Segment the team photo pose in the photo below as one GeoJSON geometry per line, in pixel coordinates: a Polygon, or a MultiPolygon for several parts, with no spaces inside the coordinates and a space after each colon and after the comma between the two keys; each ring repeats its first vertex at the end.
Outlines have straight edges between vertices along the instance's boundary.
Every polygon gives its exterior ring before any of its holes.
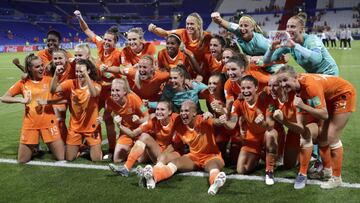
{"type": "Polygon", "coordinates": [[[34,150],[39,143],[40,136],[45,144],[46,143],[56,160],[64,160],[64,144],[61,138],[57,123],[57,119],[52,106],[48,104],[40,102],[40,100],[48,100],[55,99],[50,93],[51,78],[47,76],[44,76],[45,69],[43,63],[39,57],[33,54],[29,54],[25,59],[25,70],[28,74],[28,79],[17,81],[1,98],[2,103],[20,103],[25,105],[25,111],[22,126],[17,161],[20,163],[26,163],[31,160],[34,150]],[[14,96],[21,94],[23,98],[14,96]]]}
{"type": "MultiPolygon", "coordinates": [[[[129,128],[130,130],[134,130],[149,119],[148,111],[141,99],[141,98],[131,91],[129,84],[125,78],[117,78],[112,81],[111,92],[111,96],[106,101],[104,115],[105,113],[117,115],[114,120],[118,127],[123,126],[129,128]]],[[[120,130],[120,134],[115,148],[113,160],[114,163],[120,163],[121,161],[125,161],[138,136],[136,137],[132,137],[120,130]]]]}
{"type": "Polygon", "coordinates": [[[157,57],[158,61],[158,66],[159,70],[164,71],[170,72],[170,69],[175,67],[180,64],[185,66],[187,71],[192,79],[196,78],[196,74],[195,70],[199,70],[200,68],[198,63],[194,57],[193,53],[187,49],[186,50],[185,46],[180,46],[183,44],[182,43],[180,38],[181,37],[174,33],[170,33],[166,38],[166,48],[160,50],[157,57]]]}
{"type": "MultiPolygon", "coordinates": [[[[339,77],[319,74],[297,74],[292,66],[283,66],[277,73],[277,79],[284,90],[289,93],[292,92],[296,94],[294,98],[294,105],[298,108],[299,115],[310,115],[314,118],[320,120],[324,120],[324,123],[321,127],[318,139],[320,154],[324,164],[323,175],[331,178],[322,184],[320,188],[327,189],[335,188],[342,184],[341,174],[343,155],[343,147],[340,138],[342,131],[345,127],[352,113],[355,112],[356,106],[356,92],[354,87],[347,81],[339,77]]],[[[307,163],[311,158],[306,158],[307,163]]],[[[309,145],[311,145],[311,138],[309,141],[309,145]]],[[[306,183],[306,176],[304,180],[306,183]]]]}
{"type": "Polygon", "coordinates": [[[60,93],[69,101],[70,117],[70,121],[66,143],[67,144],[66,151],[66,161],[72,161],[76,159],[79,148],[83,142],[84,138],[90,147],[90,157],[92,161],[102,161],[101,138],[101,131],[100,126],[97,120],[99,113],[98,103],[101,90],[100,79],[97,73],[95,65],[89,60],[80,59],[76,64],[76,79],[67,80],[58,85],[60,66],[56,68],[54,77],[51,82],[51,89],[53,93],[60,93]]]}
{"type": "Polygon", "coordinates": [[[268,97],[265,92],[257,93],[258,89],[258,82],[252,75],[246,75],[240,80],[240,84],[242,99],[238,99],[234,102],[231,117],[225,124],[226,127],[230,129],[234,129],[238,122],[238,118],[241,117],[246,126],[245,135],[243,135],[243,145],[241,148],[237,164],[237,172],[241,174],[247,174],[253,171],[259,162],[262,148],[265,148],[266,152],[266,156],[265,183],[268,185],[272,185],[275,183],[274,178],[274,169],[277,156],[278,141],[278,134],[274,127],[275,123],[271,116],[274,109],[274,104],[272,99],[268,97]]]}
{"type": "Polygon", "coordinates": [[[182,172],[198,170],[203,170],[209,173],[209,182],[210,186],[208,190],[208,194],[213,195],[217,194],[218,190],[223,186],[226,180],[226,174],[221,171],[224,165],[224,162],[221,156],[221,153],[216,145],[213,127],[216,125],[222,125],[224,121],[206,116],[197,115],[197,104],[190,100],[186,100],[181,104],[180,115],[181,121],[175,128],[183,143],[188,144],[190,152],[172,161],[166,165],[157,165],[153,167],[150,165],[145,166],[143,173],[146,180],[148,189],[154,189],[157,183],[161,181],[169,178],[174,175],[177,171],[182,172]]]}
{"type": "Polygon", "coordinates": [[[145,153],[149,156],[151,160],[154,164],[161,165],[165,164],[174,159],[179,157],[184,152],[180,151],[183,147],[181,140],[176,136],[174,136],[175,127],[179,121],[178,114],[172,112],[172,107],[170,102],[166,101],[160,101],[156,108],[155,114],[147,121],[134,130],[131,130],[124,126],[120,126],[120,130],[132,138],[139,136],[131,150],[124,165],[109,164],[110,169],[118,175],[129,176],[131,169],[138,159],[145,153]]]}
{"type": "Polygon", "coordinates": [[[270,63],[273,61],[278,60],[281,55],[285,54],[290,53],[297,63],[308,73],[314,73],[330,75],[339,75],[339,70],[337,65],[335,61],[321,41],[316,35],[308,34],[305,33],[306,18],[307,18],[305,13],[299,13],[289,19],[287,23],[286,30],[289,33],[290,37],[287,41],[284,46],[280,46],[280,40],[276,40],[272,42],[267,51],[264,57],[264,63],[270,63]]]}

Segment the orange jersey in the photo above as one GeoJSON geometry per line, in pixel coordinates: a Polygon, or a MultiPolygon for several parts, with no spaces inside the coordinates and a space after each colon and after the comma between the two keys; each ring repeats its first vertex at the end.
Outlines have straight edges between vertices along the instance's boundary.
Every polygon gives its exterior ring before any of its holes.
{"type": "Polygon", "coordinates": [[[132,121],[132,116],[136,114],[139,118],[143,118],[144,116],[148,115],[148,111],[146,107],[144,105],[141,99],[134,93],[131,92],[126,95],[127,101],[123,106],[121,106],[115,101],[110,97],[106,100],[105,108],[107,112],[112,112],[122,117],[122,121],[121,124],[133,130],[140,126],[137,124],[132,121]]]}
{"type": "Polygon", "coordinates": [[[197,61],[201,64],[201,63],[204,59],[205,54],[210,53],[210,41],[212,37],[211,33],[207,32],[204,32],[204,34],[202,42],[198,41],[200,40],[193,41],[187,33],[186,29],[177,29],[172,31],[172,33],[179,35],[182,41],[185,45],[187,49],[191,51],[194,55],[197,61]]]}
{"type": "Polygon", "coordinates": [[[129,64],[134,65],[138,63],[142,56],[147,55],[149,55],[154,56],[156,53],[156,49],[155,45],[149,42],[144,42],[143,45],[143,50],[139,53],[134,53],[131,49],[131,48],[127,46],[122,50],[121,59],[121,63],[122,65],[126,65],[129,64]]]}
{"type": "Polygon", "coordinates": [[[274,100],[270,97],[264,92],[263,92],[258,96],[258,100],[253,105],[249,105],[245,100],[236,100],[233,105],[232,112],[232,114],[238,116],[242,116],[245,120],[247,125],[247,129],[253,134],[262,134],[267,130],[264,128],[260,125],[255,123],[255,119],[258,115],[257,110],[260,110],[265,117],[271,115],[275,109],[274,100]]]}
{"type": "MultiPolygon", "coordinates": [[[[38,58],[39,56],[42,61],[44,66],[47,66],[52,60],[52,54],[49,53],[48,49],[42,49],[44,50],[40,50],[37,54],[38,58]]],[[[72,58],[74,56],[71,53],[67,52],[67,56],[68,58],[72,58]]]]}
{"type": "Polygon", "coordinates": [[[153,118],[142,124],[140,127],[142,131],[148,133],[154,137],[155,141],[159,144],[161,148],[165,148],[169,145],[173,143],[173,141],[175,134],[175,126],[176,124],[179,120],[178,114],[174,113],[170,116],[170,120],[168,125],[164,126],[160,123],[160,121],[156,119],[156,117],[153,118]]]}
{"type": "Polygon", "coordinates": [[[237,81],[233,81],[229,79],[225,82],[224,88],[225,98],[227,99],[231,99],[231,98],[235,100],[239,97],[239,95],[241,92],[240,85],[237,81]]]}
{"type": "MultiPolygon", "coordinates": [[[[298,80],[300,84],[301,88],[300,90],[299,97],[303,99],[304,103],[314,108],[321,109],[326,107],[327,102],[329,103],[335,98],[342,95],[349,93],[355,93],[355,88],[347,81],[339,77],[335,76],[319,74],[300,74],[298,80]]],[[[298,109],[299,112],[303,112],[302,111],[298,109]]]]}
{"type": "MultiPolygon", "coordinates": [[[[131,82],[131,88],[140,98],[149,100],[150,101],[157,101],[160,99],[161,95],[161,91],[162,84],[166,82],[169,78],[169,74],[170,73],[157,70],[156,69],[152,78],[147,80],[141,80],[141,85],[140,89],[134,82],[131,82]]],[[[128,71],[127,76],[130,82],[131,81],[135,81],[135,77],[137,70],[138,69],[133,68],[129,68],[128,71]]]]}
{"type": "MultiPolygon", "coordinates": [[[[211,103],[217,101],[221,106],[225,107],[225,103],[223,102],[221,98],[215,98],[215,97],[212,93],[211,95],[208,89],[206,89],[204,90],[199,94],[199,98],[201,99],[205,99],[206,101],[207,107],[210,112],[214,114],[215,113],[211,107],[211,103]]],[[[216,115],[216,117],[220,116],[221,115],[216,115]]]]}
{"type": "Polygon", "coordinates": [[[52,127],[57,120],[51,105],[39,105],[37,102],[38,99],[50,100],[53,97],[50,93],[50,88],[51,78],[46,76],[45,75],[41,81],[34,81],[29,79],[25,80],[26,81],[21,80],[15,83],[8,91],[11,96],[14,96],[20,94],[24,96],[29,95],[31,99],[30,103],[25,105],[25,111],[22,126],[23,129],[41,129],[48,128],[52,127]]]}
{"type": "Polygon", "coordinates": [[[214,132],[213,120],[211,119],[204,120],[204,119],[201,115],[197,115],[195,119],[194,129],[192,129],[186,125],[185,125],[180,121],[178,125],[176,125],[175,129],[182,141],[189,146],[190,152],[192,154],[199,154],[197,155],[206,154],[221,154],[216,143],[214,132]]]}
{"type": "Polygon", "coordinates": [[[287,101],[284,103],[283,103],[279,101],[277,103],[278,107],[282,112],[284,116],[285,119],[291,122],[295,122],[297,121],[296,116],[296,108],[293,103],[294,95],[294,93],[290,93],[288,96],[288,101],[287,101]]]}
{"type": "MultiPolygon", "coordinates": [[[[90,96],[89,88],[87,86],[81,87],[76,79],[71,80],[67,80],[60,84],[61,88],[65,95],[69,95],[70,104],[69,107],[71,116],[70,119],[70,129],[76,132],[93,132],[97,129],[98,125],[96,120],[99,115],[98,106],[99,96],[95,97],[90,96]]],[[[93,82],[94,87],[99,90],[101,90],[101,85],[95,82],[93,82]]]]}
{"type": "Polygon", "coordinates": [[[222,60],[218,61],[217,59],[213,57],[211,53],[205,55],[205,63],[203,65],[203,69],[206,69],[206,71],[209,76],[218,73],[222,73],[224,67],[224,63],[223,65],[222,60]]]}
{"type": "MultiPolygon", "coordinates": [[[[67,63],[64,69],[64,72],[60,75],[58,77],[58,83],[61,83],[65,81],[66,80],[70,79],[74,79],[76,78],[75,71],[75,61],[74,63],[70,63],[72,64],[67,63]]],[[[44,74],[44,75],[48,76],[53,77],[51,72],[48,71],[50,70],[46,70],[44,74]]],[[[54,74],[56,74],[55,72],[54,74]]]]}
{"type": "Polygon", "coordinates": [[[189,73],[191,78],[195,78],[196,77],[196,73],[192,70],[190,61],[184,53],[180,51],[178,51],[178,53],[175,58],[171,58],[168,54],[166,48],[165,48],[160,51],[159,52],[157,57],[158,59],[158,66],[160,70],[167,70],[169,73],[171,68],[175,68],[178,64],[181,64],[185,66],[186,67],[186,71],[189,73]]]}
{"type": "Polygon", "coordinates": [[[102,38],[98,36],[94,36],[92,39],[92,42],[96,44],[98,52],[98,56],[100,60],[96,65],[99,66],[100,64],[104,64],[108,66],[120,66],[121,64],[121,51],[116,48],[108,55],[105,55],[104,44],[104,42],[102,38]]]}

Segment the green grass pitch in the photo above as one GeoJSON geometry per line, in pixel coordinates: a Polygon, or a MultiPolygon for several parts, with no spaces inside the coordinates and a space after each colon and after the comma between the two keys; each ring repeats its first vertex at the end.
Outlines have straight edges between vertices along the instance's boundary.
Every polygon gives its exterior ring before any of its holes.
{"type": "MultiPolygon", "coordinates": [[[[298,191],[294,190],[292,184],[286,183],[278,183],[270,187],[265,185],[262,181],[228,180],[225,185],[214,198],[207,195],[208,184],[207,179],[203,177],[175,176],[171,179],[158,184],[156,190],[149,190],[137,187],[137,179],[135,175],[127,178],[113,176],[110,171],[102,170],[37,166],[0,163],[0,202],[156,202],[252,202],[360,202],[360,189],[340,188],[332,190],[321,190],[318,185],[308,185],[305,189],[298,191]]],[[[16,159],[21,125],[24,108],[21,104],[14,105],[0,104],[0,158],[16,159]]],[[[354,113],[342,135],[342,139],[344,147],[343,182],[360,183],[360,169],[358,161],[360,157],[360,111],[354,113]]],[[[360,41],[354,41],[352,50],[329,49],[339,66],[341,76],[351,82],[358,90],[360,86],[360,61],[358,53],[360,52],[360,41]]],[[[8,88],[20,78],[20,72],[11,62],[13,58],[19,58],[22,63],[27,53],[0,53],[0,95],[4,94],[8,88]]],[[[295,178],[297,169],[287,171],[279,170],[275,172],[276,177],[295,178]]],[[[41,158],[37,158],[34,160],[51,161],[51,155],[47,154],[41,158]]],[[[81,158],[73,163],[95,164],[85,159],[81,158]]],[[[260,168],[254,175],[263,175],[264,168],[260,168]]],[[[291,58],[290,63],[300,69],[291,58]]],[[[109,162],[103,162],[96,165],[107,165],[109,162]]],[[[96,55],[96,50],[92,50],[92,54],[96,55]]],[[[358,101],[356,109],[360,110],[358,101]]],[[[227,172],[232,172],[232,169],[226,169],[227,172]]]]}

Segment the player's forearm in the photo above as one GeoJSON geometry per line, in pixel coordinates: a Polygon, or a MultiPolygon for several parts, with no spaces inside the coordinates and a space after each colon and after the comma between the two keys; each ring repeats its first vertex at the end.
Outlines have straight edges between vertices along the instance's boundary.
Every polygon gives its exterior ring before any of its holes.
{"type": "Polygon", "coordinates": [[[285,120],[284,119],[281,123],[287,127],[288,129],[294,131],[292,132],[296,132],[302,134],[305,132],[304,125],[300,124],[301,123],[296,123],[285,120]]]}
{"type": "Polygon", "coordinates": [[[304,58],[310,60],[312,63],[317,64],[321,62],[322,58],[322,54],[316,51],[313,51],[304,47],[299,44],[296,43],[294,49],[298,51],[304,58]]]}
{"type": "Polygon", "coordinates": [[[328,113],[326,109],[317,109],[312,107],[308,105],[305,105],[301,107],[301,109],[312,115],[314,117],[318,119],[325,120],[329,119],[328,118],[328,113]]]}
{"type": "Polygon", "coordinates": [[[156,27],[151,30],[151,32],[152,32],[157,35],[163,37],[169,36],[168,35],[168,31],[165,30],[161,28],[156,26],[156,27]]]}
{"type": "Polygon", "coordinates": [[[24,99],[19,97],[15,97],[3,95],[5,96],[1,97],[0,96],[0,101],[4,103],[23,103],[23,101],[24,99]]]}
{"type": "Polygon", "coordinates": [[[84,74],[86,83],[89,89],[89,92],[91,97],[95,97],[99,95],[99,93],[96,89],[93,83],[88,74],[84,74]]]}

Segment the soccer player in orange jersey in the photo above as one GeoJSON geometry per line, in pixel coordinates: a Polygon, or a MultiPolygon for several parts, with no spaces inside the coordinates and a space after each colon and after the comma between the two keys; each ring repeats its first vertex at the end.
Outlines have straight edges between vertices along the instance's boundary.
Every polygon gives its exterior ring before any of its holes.
{"type": "Polygon", "coordinates": [[[181,40],[185,45],[187,49],[194,53],[196,60],[201,64],[200,62],[204,61],[204,57],[206,53],[210,53],[209,44],[210,44],[211,34],[203,30],[203,21],[201,17],[198,13],[194,12],[189,15],[186,19],[186,29],[179,29],[167,31],[153,24],[148,25],[148,30],[160,36],[165,37],[172,33],[175,33],[180,36],[181,40]]]}
{"type": "MultiPolygon", "coordinates": [[[[53,54],[52,52],[60,48],[61,36],[59,32],[54,30],[50,30],[47,34],[46,44],[47,48],[40,51],[37,54],[41,59],[45,67],[52,61],[53,54]]],[[[72,54],[68,52],[66,52],[67,57],[70,58],[72,57],[72,54]]]]}
{"type": "Polygon", "coordinates": [[[352,113],[355,112],[356,104],[356,92],[354,87],[347,81],[339,77],[319,74],[297,74],[291,66],[284,66],[277,72],[277,76],[282,88],[287,92],[295,92],[294,104],[298,109],[300,115],[304,114],[309,115],[317,119],[324,120],[324,124],[321,126],[320,135],[318,139],[320,151],[324,166],[324,175],[327,169],[331,175],[330,166],[332,169],[332,175],[330,179],[321,185],[321,188],[326,189],[334,188],[340,186],[342,182],[341,177],[341,173],[343,154],[343,149],[340,137],[342,131],[346,125],[352,113]]]}
{"type": "Polygon", "coordinates": [[[294,94],[287,95],[282,89],[279,84],[277,80],[276,75],[271,75],[269,81],[269,85],[270,93],[272,97],[276,101],[276,109],[273,114],[273,118],[280,123],[286,126],[288,130],[282,141],[279,140],[279,154],[280,154],[281,147],[283,147],[283,162],[285,167],[289,169],[294,167],[297,163],[298,157],[300,150],[300,133],[296,132],[296,128],[293,128],[291,123],[297,123],[296,114],[296,108],[293,103],[294,94]],[[281,146],[282,142],[284,146],[281,146]]]}
{"type": "MultiPolygon", "coordinates": [[[[105,33],[103,37],[96,35],[88,26],[84,20],[82,16],[80,11],[76,10],[74,13],[77,18],[78,18],[81,28],[84,32],[91,40],[92,42],[96,44],[98,52],[98,56],[99,60],[96,62],[96,66],[100,68],[116,66],[117,67],[121,65],[121,51],[115,47],[119,39],[118,35],[118,31],[117,27],[110,27],[105,33]]],[[[110,73],[102,74],[102,72],[98,72],[102,80],[102,89],[100,97],[99,107],[103,108],[105,104],[105,100],[110,96],[111,92],[111,81],[118,76],[110,73]]],[[[107,135],[109,144],[109,154],[106,155],[105,158],[112,158],[112,156],[116,141],[116,134],[112,116],[105,113],[104,115],[104,119],[106,126],[107,135]]]]}
{"type": "MultiPolygon", "coordinates": [[[[208,110],[212,114],[214,118],[218,118],[226,113],[225,108],[226,99],[225,101],[224,89],[225,77],[221,74],[215,74],[210,77],[208,83],[208,88],[202,91],[199,96],[200,99],[205,99],[208,110]]],[[[230,130],[222,126],[215,126],[214,128],[216,136],[216,142],[219,148],[226,163],[230,165],[236,164],[241,146],[241,141],[239,135],[239,129],[237,128],[230,130]],[[228,147],[230,143],[230,149],[228,147]]]]}
{"type": "MultiPolygon", "coordinates": [[[[45,74],[53,77],[55,74],[59,77],[57,79],[59,84],[69,79],[75,79],[75,66],[70,65],[69,59],[67,55],[65,50],[61,49],[56,49],[52,51],[52,60],[47,67],[46,73],[45,74]],[[56,74],[55,71],[57,68],[58,72],[56,74]]],[[[65,143],[68,131],[65,123],[66,117],[66,112],[67,108],[66,104],[56,104],[58,105],[53,105],[56,116],[57,116],[60,133],[62,138],[65,143]]],[[[54,92],[56,90],[54,89],[50,91],[54,92]]]]}
{"type": "Polygon", "coordinates": [[[55,92],[61,92],[69,102],[70,114],[70,122],[68,134],[66,142],[67,146],[66,151],[66,160],[71,161],[76,159],[79,148],[85,138],[90,148],[90,156],[92,161],[98,161],[102,160],[101,141],[101,132],[99,124],[97,120],[99,113],[98,105],[100,92],[101,92],[101,85],[97,82],[101,81],[97,73],[95,65],[90,60],[79,60],[76,65],[76,79],[67,80],[58,85],[57,86],[58,80],[59,67],[56,68],[56,73],[53,78],[51,86],[51,89],[55,89],[55,92]]]}
{"type": "Polygon", "coordinates": [[[209,47],[210,49],[210,54],[206,54],[205,57],[205,62],[202,67],[206,72],[208,76],[206,77],[204,81],[207,81],[208,77],[211,75],[218,73],[222,73],[224,64],[222,60],[222,54],[226,46],[226,41],[223,37],[219,35],[216,35],[211,38],[209,47]]]}
{"type": "MultiPolygon", "coordinates": [[[[149,117],[147,108],[144,106],[142,101],[135,93],[131,92],[128,82],[125,78],[115,78],[112,83],[111,96],[106,100],[105,109],[106,113],[117,115],[114,118],[115,123],[119,126],[123,125],[131,130],[138,128],[141,124],[148,120],[149,117]]],[[[113,163],[118,163],[127,158],[127,155],[134,143],[137,137],[133,138],[121,131],[117,143],[115,147],[113,163]]]]}
{"type": "Polygon", "coordinates": [[[277,149],[278,145],[277,140],[278,133],[274,128],[274,121],[271,116],[274,109],[274,104],[272,99],[264,92],[257,93],[258,89],[258,82],[252,75],[247,75],[242,78],[240,83],[241,87],[241,92],[243,99],[238,99],[234,102],[231,117],[225,124],[229,129],[233,129],[236,125],[238,121],[238,117],[241,116],[246,124],[247,127],[243,142],[243,145],[240,152],[237,165],[237,172],[241,174],[246,174],[252,172],[258,164],[260,157],[262,148],[265,147],[266,151],[266,170],[265,183],[268,185],[274,185],[274,169],[277,153],[277,149]]]}
{"type": "Polygon", "coordinates": [[[41,59],[33,54],[29,54],[25,59],[25,70],[28,74],[28,78],[24,80],[20,80],[11,87],[0,100],[5,103],[20,103],[25,104],[25,112],[22,127],[19,147],[18,150],[18,163],[25,163],[31,160],[35,148],[39,143],[39,138],[40,136],[47,145],[57,160],[64,160],[64,145],[59,132],[57,124],[57,120],[51,105],[41,104],[38,102],[41,100],[53,99],[50,93],[50,87],[51,77],[43,76],[44,68],[41,59]],[[14,96],[22,94],[23,98],[16,97],[14,96]]]}
{"type": "Polygon", "coordinates": [[[154,57],[156,53],[156,48],[154,44],[150,42],[145,42],[144,39],[144,33],[142,29],[142,28],[137,27],[135,28],[131,28],[127,33],[127,45],[122,51],[121,57],[121,61],[122,65],[125,65],[129,67],[132,66],[136,65],[142,57],[142,56],[147,55],[154,57]]]}
{"type": "Polygon", "coordinates": [[[174,159],[179,157],[182,153],[181,149],[183,148],[181,141],[175,133],[175,127],[179,119],[178,114],[172,112],[171,102],[166,101],[160,101],[157,106],[155,113],[150,119],[134,130],[131,130],[124,126],[120,126],[120,130],[129,136],[134,138],[140,135],[138,139],[130,151],[126,163],[122,166],[117,166],[114,164],[109,164],[110,169],[117,174],[124,176],[129,177],[130,171],[135,163],[144,153],[148,154],[152,161],[158,165],[163,165],[174,159]]]}
{"type": "Polygon", "coordinates": [[[152,102],[160,100],[163,84],[168,80],[169,76],[168,72],[161,71],[156,69],[154,62],[155,62],[153,57],[149,55],[144,55],[138,63],[137,68],[133,67],[130,68],[120,69],[116,67],[111,67],[103,70],[103,71],[115,73],[119,73],[127,76],[128,80],[134,81],[130,88],[142,99],[147,100],[152,102]]]}
{"type": "Polygon", "coordinates": [[[180,46],[182,42],[180,38],[177,34],[173,33],[166,37],[166,48],[159,51],[157,58],[158,58],[158,66],[161,71],[165,71],[170,72],[170,69],[175,67],[179,64],[181,64],[185,66],[187,71],[192,79],[196,78],[197,73],[196,75],[195,71],[199,69],[199,65],[194,57],[192,52],[187,49],[183,46],[180,46]]]}
{"type": "Polygon", "coordinates": [[[226,180],[226,174],[219,171],[223,168],[224,164],[221,154],[216,144],[213,127],[216,125],[222,125],[224,121],[217,119],[213,119],[204,114],[205,115],[197,115],[197,106],[192,100],[187,100],[182,103],[180,111],[181,122],[175,126],[175,130],[179,135],[182,141],[189,146],[190,152],[172,161],[166,165],[157,165],[153,167],[151,165],[147,165],[143,170],[144,176],[147,182],[147,188],[151,189],[155,188],[155,184],[161,181],[169,178],[174,175],[176,171],[183,171],[204,170],[210,173],[209,179],[210,187],[207,194],[214,195],[217,193],[219,188],[223,186],[226,180]]]}

